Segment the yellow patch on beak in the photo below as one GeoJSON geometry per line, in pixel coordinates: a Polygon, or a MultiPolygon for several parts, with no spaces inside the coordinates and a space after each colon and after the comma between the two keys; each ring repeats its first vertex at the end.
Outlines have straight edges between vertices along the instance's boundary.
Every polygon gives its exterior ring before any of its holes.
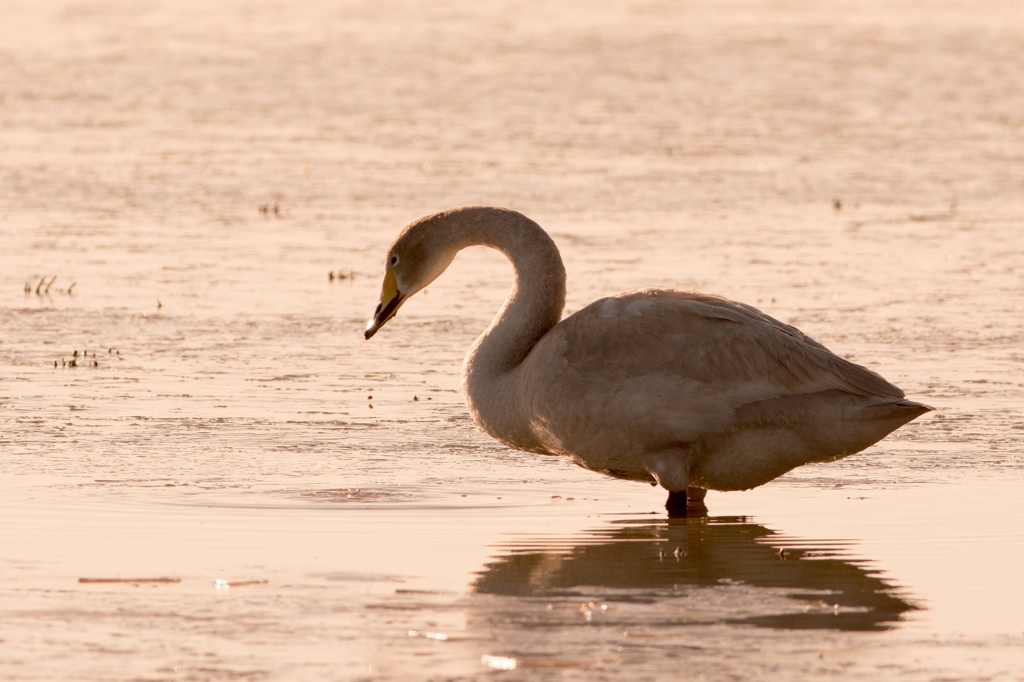
{"type": "Polygon", "coordinates": [[[392,268],[388,267],[384,278],[380,300],[373,317],[368,323],[364,335],[365,339],[369,339],[389,320],[394,316],[406,297],[398,290],[396,278],[392,268]]]}

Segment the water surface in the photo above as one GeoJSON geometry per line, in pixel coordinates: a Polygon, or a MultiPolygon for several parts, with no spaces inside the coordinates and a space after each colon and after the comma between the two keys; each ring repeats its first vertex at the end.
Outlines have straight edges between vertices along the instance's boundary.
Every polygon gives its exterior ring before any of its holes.
{"type": "Polygon", "coordinates": [[[253,2],[130,4],[14,1],[0,32],[0,605],[0,677],[29,680],[382,679],[1024,679],[1024,596],[1017,577],[1023,558],[1024,247],[1022,190],[1024,17],[1013,4],[833,3],[807,9],[778,3],[561,5],[253,2]],[[476,430],[457,391],[460,358],[503,300],[512,271],[497,253],[472,248],[369,343],[360,333],[377,300],[383,250],[403,224],[429,212],[473,202],[521,209],[551,231],[567,262],[570,312],[607,293],[646,285],[710,291],[755,305],[888,378],[936,410],[863,453],[833,464],[805,467],[753,492],[708,495],[709,516],[669,521],[658,489],[599,477],[560,460],[509,451],[476,430]]]}

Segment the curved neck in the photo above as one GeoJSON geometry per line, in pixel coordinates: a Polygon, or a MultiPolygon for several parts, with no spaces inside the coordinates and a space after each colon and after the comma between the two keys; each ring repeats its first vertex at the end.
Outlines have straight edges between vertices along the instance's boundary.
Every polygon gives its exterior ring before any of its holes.
{"type": "Polygon", "coordinates": [[[470,348],[463,367],[463,383],[468,392],[471,387],[470,378],[478,385],[503,376],[515,369],[544,335],[559,322],[565,304],[566,276],[563,264],[555,244],[539,225],[515,211],[495,209],[464,209],[450,216],[457,248],[479,245],[495,248],[507,256],[514,268],[514,280],[509,296],[489,326],[470,348]]]}

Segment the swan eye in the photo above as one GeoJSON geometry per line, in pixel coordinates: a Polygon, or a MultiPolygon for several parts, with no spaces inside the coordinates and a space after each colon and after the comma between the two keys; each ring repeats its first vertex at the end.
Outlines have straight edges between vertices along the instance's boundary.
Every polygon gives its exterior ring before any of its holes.
{"type": "Polygon", "coordinates": [[[389,261],[390,265],[394,266],[398,262],[398,258],[397,255],[392,255],[389,261]]]}

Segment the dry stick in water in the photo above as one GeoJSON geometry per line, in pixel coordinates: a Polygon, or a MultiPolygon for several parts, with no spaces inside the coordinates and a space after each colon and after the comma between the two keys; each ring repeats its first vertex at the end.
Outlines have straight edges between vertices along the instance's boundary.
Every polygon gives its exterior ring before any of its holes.
{"type": "Polygon", "coordinates": [[[182,579],[173,577],[137,578],[92,578],[84,577],[78,579],[78,583],[180,583],[182,579]]]}
{"type": "Polygon", "coordinates": [[[257,579],[237,581],[230,581],[219,579],[214,581],[214,585],[219,588],[226,588],[250,585],[268,584],[268,579],[257,579]]]}

